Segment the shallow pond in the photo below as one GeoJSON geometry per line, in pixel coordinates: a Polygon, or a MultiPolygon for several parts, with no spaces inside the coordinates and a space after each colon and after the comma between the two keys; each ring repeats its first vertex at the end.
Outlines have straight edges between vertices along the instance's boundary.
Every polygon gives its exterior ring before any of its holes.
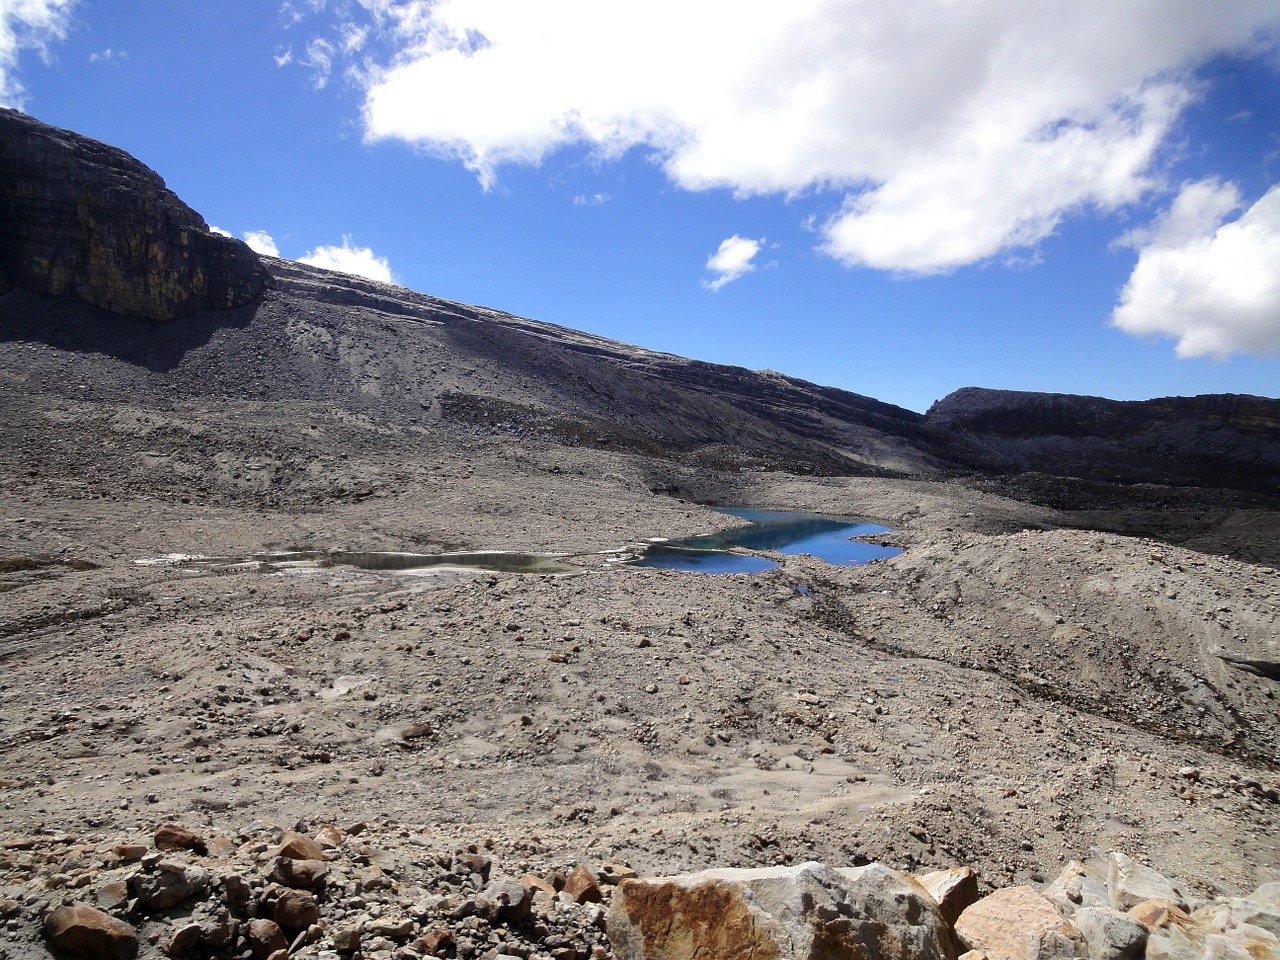
{"type": "Polygon", "coordinates": [[[749,521],[748,525],[714,534],[654,544],[632,565],[711,573],[754,573],[776,568],[778,564],[763,557],[727,552],[735,548],[756,551],[772,551],[787,554],[807,554],[837,565],[855,565],[895,556],[902,552],[900,548],[868,542],[856,538],[887,532],[889,528],[856,518],[790,511],[769,511],[739,508],[723,508],[716,512],[749,521]]]}
{"type": "Polygon", "coordinates": [[[580,573],[583,569],[554,556],[491,551],[439,554],[424,554],[392,552],[296,551],[258,554],[241,558],[201,558],[186,561],[180,565],[188,568],[221,571],[241,569],[270,569],[294,567],[351,566],[361,569],[385,571],[412,571],[430,568],[451,567],[509,573],[540,574],[580,573]]]}

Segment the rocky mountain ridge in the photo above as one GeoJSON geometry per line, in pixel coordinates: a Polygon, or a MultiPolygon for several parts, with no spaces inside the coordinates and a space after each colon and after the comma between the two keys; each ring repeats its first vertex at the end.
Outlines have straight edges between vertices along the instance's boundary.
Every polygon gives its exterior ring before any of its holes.
{"type": "Polygon", "coordinates": [[[0,204],[5,212],[0,260],[0,291],[22,290],[0,304],[0,337],[106,352],[135,367],[162,368],[149,386],[160,396],[207,393],[325,401],[411,419],[442,419],[494,434],[544,437],[723,466],[754,467],[833,475],[940,475],[1036,472],[1130,484],[1209,485],[1275,494],[1280,491],[1280,400],[1242,397],[1172,398],[1135,403],[965,388],[939,401],[924,415],[850,392],[779,374],[684,359],[486,308],[455,303],[385,284],[255,255],[243,243],[210,233],[203,219],[167,190],[158,175],[116,149],[7,110],[0,117],[0,204]],[[74,299],[124,316],[102,318],[31,294],[74,299]],[[223,357],[196,356],[207,343],[223,357]],[[138,321],[174,320],[172,329],[138,321]]]}

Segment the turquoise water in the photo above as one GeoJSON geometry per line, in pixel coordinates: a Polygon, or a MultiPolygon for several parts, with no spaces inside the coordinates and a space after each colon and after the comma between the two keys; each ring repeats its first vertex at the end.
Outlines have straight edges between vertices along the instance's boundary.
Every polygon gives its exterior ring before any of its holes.
{"type": "Polygon", "coordinates": [[[855,565],[899,555],[902,549],[853,539],[871,534],[888,532],[889,528],[856,518],[790,511],[770,511],[725,507],[717,512],[748,521],[749,525],[715,534],[655,544],[634,564],[640,566],[711,573],[754,573],[776,568],[779,564],[762,557],[725,552],[736,547],[754,551],[772,551],[787,554],[807,554],[836,565],[855,565]]]}

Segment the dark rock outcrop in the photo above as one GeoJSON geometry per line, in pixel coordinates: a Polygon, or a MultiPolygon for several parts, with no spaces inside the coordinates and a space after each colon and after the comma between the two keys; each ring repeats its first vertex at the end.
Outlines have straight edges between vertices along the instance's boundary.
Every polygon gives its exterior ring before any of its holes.
{"type": "Polygon", "coordinates": [[[0,295],[18,287],[39,293],[72,296],[112,312],[149,320],[168,320],[250,304],[262,294],[269,278],[257,255],[242,242],[211,233],[204,219],[167,189],[161,177],[123,151],[74,133],[47,126],[24,114],[0,108],[0,295]]]}
{"type": "Polygon", "coordinates": [[[969,388],[958,390],[929,407],[925,420],[933,427],[969,444],[986,466],[1012,472],[1025,471],[1109,482],[1221,487],[1272,493],[1280,492],[1280,400],[1232,394],[1161,398],[1142,401],[1118,401],[1096,397],[969,388]]]}

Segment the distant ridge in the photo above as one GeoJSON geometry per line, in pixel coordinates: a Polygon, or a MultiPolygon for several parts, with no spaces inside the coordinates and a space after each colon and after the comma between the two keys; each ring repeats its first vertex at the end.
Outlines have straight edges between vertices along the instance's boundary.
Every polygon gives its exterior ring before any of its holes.
{"type": "Polygon", "coordinates": [[[0,340],[30,340],[104,357],[87,395],[215,402],[232,397],[260,402],[311,401],[422,428],[457,429],[519,440],[608,448],[728,470],[770,470],[839,475],[1008,475],[1028,472],[1120,484],[1206,485],[1280,494],[1280,400],[1229,395],[1122,402],[1090,397],[965,388],[938,401],[923,415],[855,393],[780,374],[685,359],[550,324],[253,253],[243,243],[210,233],[204,220],[165,188],[162,178],[121,151],[11,111],[0,111],[0,340]]]}

